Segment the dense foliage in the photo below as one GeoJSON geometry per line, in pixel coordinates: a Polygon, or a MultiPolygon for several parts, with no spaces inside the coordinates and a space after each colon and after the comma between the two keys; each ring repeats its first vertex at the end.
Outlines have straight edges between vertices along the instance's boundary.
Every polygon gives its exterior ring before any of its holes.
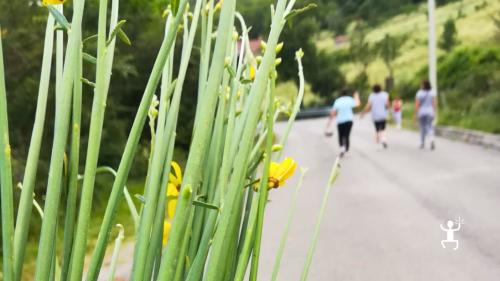
{"type": "MultiPolygon", "coordinates": [[[[100,156],[100,162],[105,165],[116,165],[125,144],[126,136],[133,118],[163,36],[164,26],[163,10],[168,3],[164,1],[151,1],[133,0],[120,7],[121,18],[127,20],[124,29],[132,42],[132,46],[118,44],[113,69],[113,76],[104,126],[102,152],[100,156]]],[[[11,142],[13,148],[16,178],[21,178],[24,163],[18,162],[26,156],[32,128],[32,121],[35,109],[43,46],[43,37],[47,11],[35,1],[0,1],[0,23],[3,29],[4,53],[6,69],[6,83],[8,88],[9,114],[23,112],[10,120],[11,134],[11,142]]],[[[186,76],[187,81],[181,105],[188,110],[182,111],[179,117],[182,125],[178,133],[179,153],[188,148],[192,129],[194,110],[196,103],[197,71],[190,71],[186,76]]],[[[86,4],[87,13],[83,23],[83,38],[93,34],[97,20],[98,0],[88,0],[86,4]]],[[[54,128],[48,125],[44,133],[43,147],[50,146],[54,128]]],[[[84,86],[83,103],[89,105],[92,100],[92,87],[84,86]]],[[[86,63],[84,76],[91,81],[95,81],[95,77],[89,75],[95,71],[92,64],[86,63]]],[[[96,55],[96,41],[89,41],[85,47],[85,51],[94,56],[96,55]]],[[[89,124],[84,122],[82,126],[83,143],[85,144],[89,124]]],[[[49,106],[46,124],[53,123],[53,107],[49,106]]],[[[42,149],[42,163],[46,163],[49,156],[46,149],[42,149]]],[[[89,107],[84,107],[83,120],[88,120],[90,114],[89,107]]],[[[140,155],[136,160],[146,164],[147,152],[140,155]]],[[[47,165],[40,165],[41,175],[46,174],[47,165]]],[[[192,63],[196,63],[199,53],[194,50],[192,63]]],[[[49,97],[49,104],[54,102],[53,88],[49,97]]],[[[39,188],[44,188],[44,180],[42,176],[39,188]]],[[[71,2],[65,8],[72,9],[71,2]]],[[[50,75],[55,79],[54,70],[50,75]]],[[[143,147],[149,146],[144,140],[143,147]]],[[[140,173],[140,169],[133,171],[140,173]]]]}

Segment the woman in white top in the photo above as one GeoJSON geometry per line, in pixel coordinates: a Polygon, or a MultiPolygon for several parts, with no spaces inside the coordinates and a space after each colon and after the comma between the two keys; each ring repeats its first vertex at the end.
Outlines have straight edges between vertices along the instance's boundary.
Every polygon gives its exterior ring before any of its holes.
{"type": "Polygon", "coordinates": [[[374,85],[373,90],[369,97],[368,102],[364,109],[362,116],[371,110],[371,113],[375,128],[376,132],[376,144],[382,143],[383,147],[387,149],[386,135],[385,133],[387,116],[388,114],[388,108],[390,107],[389,96],[388,92],[382,91],[381,85],[374,85]]]}
{"type": "Polygon", "coordinates": [[[433,137],[434,133],[434,124],[433,126],[436,111],[437,109],[437,102],[435,94],[429,81],[426,80],[421,83],[421,89],[417,92],[415,100],[415,106],[414,123],[416,123],[417,116],[420,130],[421,143],[420,148],[423,149],[425,148],[425,142],[427,136],[430,141],[430,146],[431,150],[435,150],[435,145],[433,137]]]}

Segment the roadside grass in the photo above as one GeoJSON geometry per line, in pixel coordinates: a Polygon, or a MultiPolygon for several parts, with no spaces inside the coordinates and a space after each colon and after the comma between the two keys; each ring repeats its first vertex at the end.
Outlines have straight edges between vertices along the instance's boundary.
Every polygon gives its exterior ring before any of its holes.
{"type": "MultiPolygon", "coordinates": [[[[105,210],[108,195],[113,183],[113,176],[102,174],[96,178],[96,189],[100,189],[100,191],[96,193],[93,211],[89,227],[89,237],[94,237],[94,240],[89,240],[89,244],[87,248],[88,254],[92,250],[95,244],[105,210]]],[[[28,242],[26,252],[26,262],[23,268],[23,281],[28,281],[33,280],[37,250],[39,241],[36,239],[37,235],[36,237],[30,236],[28,242]]],[[[125,240],[132,240],[134,236],[134,223],[126,203],[124,199],[118,208],[116,222],[123,225],[125,229],[125,240]]],[[[138,201],[135,197],[134,194],[142,194],[144,179],[130,179],[127,186],[138,209],[139,208],[138,201]]],[[[110,241],[114,240],[118,233],[118,229],[113,229],[110,237],[110,241]]],[[[59,240],[63,238],[63,231],[61,226],[58,231],[59,240]]],[[[39,224],[38,220],[34,220],[34,224],[39,224]]],[[[37,214],[33,214],[33,217],[37,216],[37,214]]],[[[59,254],[58,256],[59,260],[61,258],[59,254]]]]}

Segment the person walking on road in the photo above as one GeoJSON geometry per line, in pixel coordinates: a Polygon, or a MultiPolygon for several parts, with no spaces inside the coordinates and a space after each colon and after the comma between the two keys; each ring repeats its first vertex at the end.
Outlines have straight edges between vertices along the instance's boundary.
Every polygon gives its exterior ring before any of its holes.
{"type": "Polygon", "coordinates": [[[415,111],[413,120],[416,125],[417,117],[419,125],[421,142],[420,147],[423,150],[425,147],[426,137],[430,142],[430,146],[431,150],[435,150],[434,133],[434,121],[437,108],[437,103],[436,96],[429,81],[426,80],[421,83],[421,89],[417,92],[415,100],[415,111]]]}
{"type": "Polygon", "coordinates": [[[355,92],[352,98],[349,94],[348,90],[345,89],[341,91],[340,97],[336,99],[333,105],[330,116],[328,120],[325,133],[328,136],[332,134],[327,132],[329,132],[332,121],[335,120],[337,125],[339,145],[341,150],[340,157],[343,157],[350,147],[350,135],[353,124],[353,108],[360,106],[360,101],[358,92],[355,92]]]}
{"type": "Polygon", "coordinates": [[[403,103],[401,98],[398,96],[396,96],[392,102],[392,113],[395,124],[397,129],[401,129],[402,117],[402,107],[403,103]]]}
{"type": "Polygon", "coordinates": [[[386,132],[385,134],[388,111],[390,106],[389,95],[388,93],[382,90],[381,86],[377,84],[373,86],[373,91],[370,95],[367,103],[361,116],[362,118],[367,112],[371,111],[372,119],[373,120],[376,132],[376,142],[378,145],[380,142],[385,149],[388,147],[386,139],[386,132]]]}

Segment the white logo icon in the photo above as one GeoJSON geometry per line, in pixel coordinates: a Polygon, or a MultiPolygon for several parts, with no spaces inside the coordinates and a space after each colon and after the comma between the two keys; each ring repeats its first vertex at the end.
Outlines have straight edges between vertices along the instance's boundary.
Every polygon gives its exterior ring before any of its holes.
{"type": "Polygon", "coordinates": [[[458,240],[456,240],[454,236],[456,232],[460,230],[462,223],[463,225],[463,221],[464,220],[459,217],[457,221],[456,219],[454,223],[452,220],[448,220],[446,224],[447,228],[443,227],[442,223],[440,226],[443,231],[446,232],[446,240],[441,240],[441,244],[443,248],[446,248],[446,243],[451,243],[455,244],[454,250],[458,250],[459,244],[458,240]],[[454,228],[455,224],[456,225],[458,226],[454,228]]]}

